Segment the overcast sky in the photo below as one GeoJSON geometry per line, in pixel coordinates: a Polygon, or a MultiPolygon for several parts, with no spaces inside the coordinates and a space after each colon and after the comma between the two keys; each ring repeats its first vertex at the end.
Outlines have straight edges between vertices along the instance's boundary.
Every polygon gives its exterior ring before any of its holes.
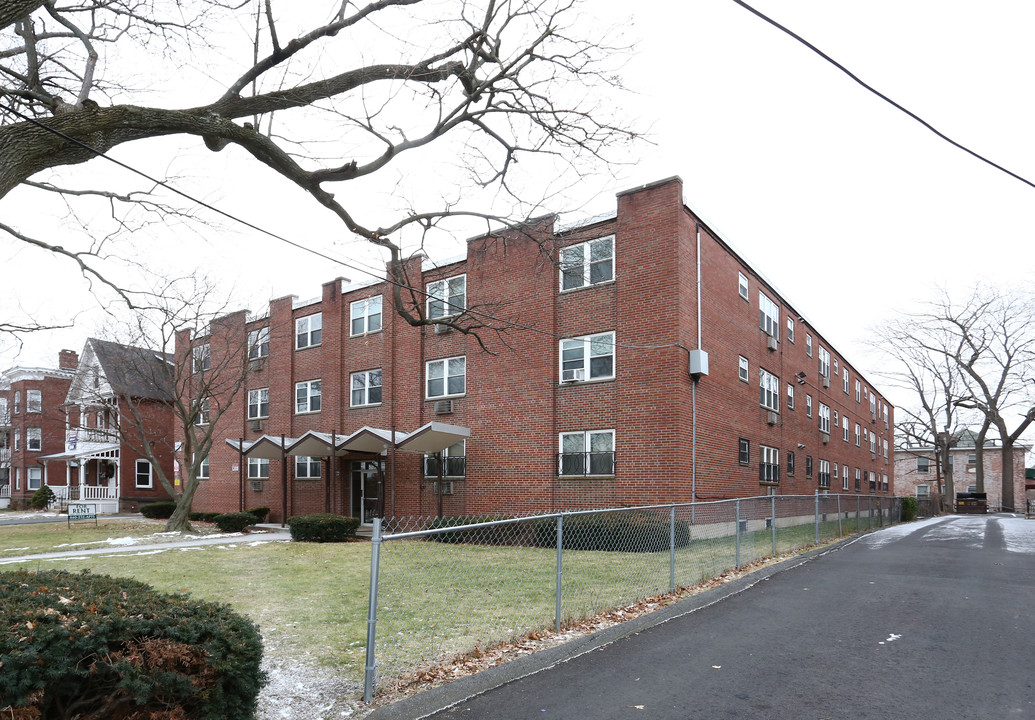
{"type": "MultiPolygon", "coordinates": [[[[1035,247],[1032,224],[1035,190],[962,152],[864,89],[809,49],[729,0],[650,0],[640,3],[592,0],[589,7],[607,22],[626,24],[638,50],[622,72],[626,85],[635,92],[626,110],[652,128],[652,145],[643,145],[609,190],[579,199],[584,205],[564,221],[614,210],[616,192],[673,175],[681,175],[688,202],[854,364],[870,375],[879,368],[864,342],[873,323],[942,287],[966,289],[977,283],[1016,285],[1035,280],[1035,247]]],[[[753,5],[817,46],[864,80],[962,144],[1025,177],[1035,180],[1035,98],[1031,80],[1035,66],[1035,2],[1011,1],[902,0],[759,2],[753,5]]],[[[248,309],[261,310],[266,299],[283,295],[318,296],[321,283],[342,275],[360,282],[368,278],[307,256],[249,231],[209,229],[191,237],[248,309]]],[[[21,357],[4,356],[4,364],[53,364],[61,347],[79,350],[101,320],[72,269],[0,239],[0,260],[5,266],[0,301],[49,317],[78,316],[74,330],[28,336],[21,357]]],[[[204,197],[301,242],[320,244],[342,232],[310,199],[285,192],[271,213],[265,189],[251,190],[233,165],[233,156],[209,156],[209,178],[185,177],[185,184],[208,182],[204,197]]],[[[176,144],[145,144],[123,155],[158,175],[178,173],[176,144]]],[[[181,249],[165,243],[143,254],[148,261],[185,262],[181,249]]],[[[335,252],[381,267],[381,260],[358,246],[338,246],[335,252]]],[[[14,192],[0,204],[0,217],[25,210],[14,192]]],[[[453,247],[441,247],[442,257],[463,252],[461,237],[453,247]]]]}

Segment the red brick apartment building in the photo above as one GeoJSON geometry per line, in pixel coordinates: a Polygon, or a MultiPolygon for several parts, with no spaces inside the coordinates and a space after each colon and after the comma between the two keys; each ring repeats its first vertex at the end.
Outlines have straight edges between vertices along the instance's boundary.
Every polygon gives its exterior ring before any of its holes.
{"type": "Polygon", "coordinates": [[[875,388],[683,201],[681,179],[673,178],[618,194],[616,214],[557,231],[550,219],[537,226],[469,240],[466,259],[433,268],[407,264],[403,307],[424,302],[428,317],[480,325],[480,339],[440,324],[413,328],[396,314],[391,283],[350,286],[340,278],[323,285],[321,298],[301,303],[291,296],[273,300],[262,318],[248,319],[244,312],[224,317],[210,338],[180,338],[179,356],[201,346],[214,360],[232,345],[247,344],[251,367],[244,387],[218,422],[217,437],[195,505],[199,511],[271,506],[274,520],[300,513],[330,511],[358,516],[451,515],[620,506],[820,491],[889,495],[892,484],[893,409],[875,388]]]}
{"type": "Polygon", "coordinates": [[[61,350],[59,355],[57,368],[28,367],[20,366],[9,369],[0,375],[0,507],[26,507],[33,494],[39,489],[44,481],[44,466],[40,459],[47,454],[59,451],[65,446],[65,415],[63,406],[68,388],[78,365],[78,355],[75,351],[61,350]]]}

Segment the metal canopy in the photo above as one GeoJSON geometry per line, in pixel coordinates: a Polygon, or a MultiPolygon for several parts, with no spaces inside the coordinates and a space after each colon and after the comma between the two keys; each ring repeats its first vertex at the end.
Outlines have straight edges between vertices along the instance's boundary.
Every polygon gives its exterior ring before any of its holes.
{"type": "MultiPolygon", "coordinates": [[[[281,459],[282,455],[318,457],[341,456],[350,453],[380,454],[391,446],[394,438],[396,448],[403,451],[418,453],[432,453],[439,452],[470,436],[470,428],[432,421],[411,433],[397,431],[393,434],[390,430],[365,426],[348,436],[333,436],[334,443],[332,448],[332,434],[309,430],[299,438],[280,437],[265,435],[254,441],[240,441],[233,439],[226,439],[227,444],[249,458],[281,459]]],[[[55,460],[60,456],[52,456],[55,460]]]]}
{"type": "Polygon", "coordinates": [[[287,454],[295,456],[324,457],[332,455],[332,435],[309,430],[287,447],[287,454]]]}
{"type": "Polygon", "coordinates": [[[421,453],[432,453],[439,452],[452,445],[470,436],[470,429],[465,427],[432,421],[412,433],[404,440],[397,444],[397,448],[403,451],[421,453]]]}
{"type": "MultiPolygon", "coordinates": [[[[282,438],[264,435],[257,440],[253,441],[245,441],[241,443],[237,440],[227,439],[226,443],[249,457],[269,459],[280,459],[285,452],[281,444],[282,438]]],[[[289,447],[298,439],[283,437],[284,447],[289,447]]]]}
{"type": "MultiPolygon", "coordinates": [[[[392,444],[392,431],[365,426],[350,435],[342,439],[338,446],[339,455],[349,452],[380,453],[392,444]]],[[[406,433],[397,431],[394,438],[397,443],[410,436],[406,433]]]]}

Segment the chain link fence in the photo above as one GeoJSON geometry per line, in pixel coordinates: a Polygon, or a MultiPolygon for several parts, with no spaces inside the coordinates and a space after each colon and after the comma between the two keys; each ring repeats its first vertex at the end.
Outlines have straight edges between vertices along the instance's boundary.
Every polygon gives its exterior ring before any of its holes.
{"type": "Polygon", "coordinates": [[[543,630],[559,630],[597,614],[700,583],[759,560],[898,521],[901,516],[900,498],[849,495],[771,496],[714,502],[574,512],[515,517],[412,518],[374,521],[364,695],[368,701],[379,691],[396,683],[404,684],[461,656],[520,639],[543,630]]]}

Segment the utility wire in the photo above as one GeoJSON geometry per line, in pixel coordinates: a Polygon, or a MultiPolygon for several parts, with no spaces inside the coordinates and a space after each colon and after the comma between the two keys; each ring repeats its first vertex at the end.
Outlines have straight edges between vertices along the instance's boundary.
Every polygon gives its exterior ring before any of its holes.
{"type": "MultiPolygon", "coordinates": [[[[140,176],[190,201],[215,213],[288,245],[349,269],[364,273],[376,279],[408,291],[430,298],[430,294],[426,291],[395,280],[386,275],[383,277],[375,271],[351,264],[294,241],[221,209],[182,190],[177,189],[165,181],[154,177],[128,164],[118,160],[93,147],[7,105],[0,105],[0,108],[12,114],[92,153],[130,172],[140,176]]],[[[502,323],[511,328],[525,330],[558,339],[571,339],[556,333],[497,317],[491,314],[468,308],[459,308],[468,314],[487,320],[502,323]]],[[[688,349],[681,344],[677,343],[661,345],[629,345],[612,342],[610,346],[631,349],[650,350],[672,348],[688,349]]],[[[583,341],[587,346],[591,341],[587,339],[583,341]]],[[[455,307],[444,301],[451,308],[455,307]]]]}
{"type": "Polygon", "coordinates": [[[940,138],[977,159],[1035,189],[1035,183],[987,158],[953,139],[937,129],[928,122],[864,81],[845,67],[811,43],[788,28],[741,0],[731,0],[736,4],[798,41],[838,69],[862,87],[918,122],[940,138]]]}

